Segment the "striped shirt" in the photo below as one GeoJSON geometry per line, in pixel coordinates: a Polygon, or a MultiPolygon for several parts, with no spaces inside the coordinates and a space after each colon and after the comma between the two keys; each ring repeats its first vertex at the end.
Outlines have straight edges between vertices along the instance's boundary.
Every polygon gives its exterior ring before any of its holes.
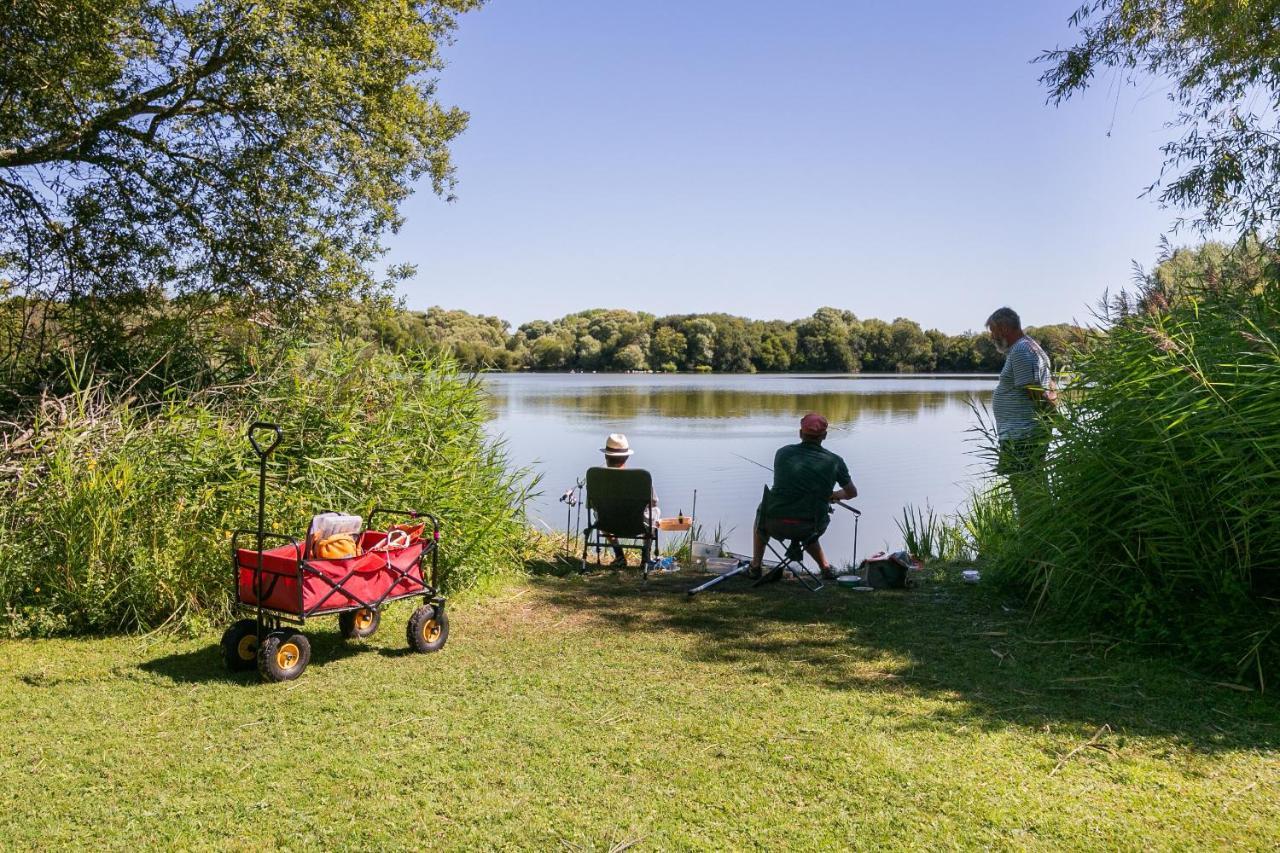
{"type": "Polygon", "coordinates": [[[1051,379],[1049,358],[1039,344],[1028,336],[1023,336],[1010,347],[993,396],[992,406],[1000,442],[1030,437],[1044,428],[1037,415],[1037,406],[1027,393],[1027,387],[1049,388],[1051,379]]]}

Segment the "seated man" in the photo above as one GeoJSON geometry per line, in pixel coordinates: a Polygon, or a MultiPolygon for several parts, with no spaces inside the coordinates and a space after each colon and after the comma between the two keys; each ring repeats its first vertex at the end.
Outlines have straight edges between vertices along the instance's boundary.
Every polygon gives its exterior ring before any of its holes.
{"type": "MultiPolygon", "coordinates": [[[[627,462],[634,452],[630,447],[627,437],[621,433],[609,435],[602,451],[605,457],[605,463],[608,468],[621,469],[625,468],[627,462]]],[[[651,531],[656,532],[660,517],[660,511],[656,494],[651,492],[650,510],[649,514],[651,531]]],[[[626,560],[624,552],[620,546],[616,537],[609,535],[608,540],[613,546],[615,558],[611,566],[616,567],[622,567],[626,565],[626,560]]]]}
{"type": "MultiPolygon", "coordinates": [[[[763,502],[757,511],[754,529],[753,555],[749,571],[750,577],[759,577],[764,552],[768,538],[784,538],[793,530],[813,530],[820,536],[829,524],[831,502],[855,498],[857,494],[844,459],[821,446],[829,430],[827,419],[812,412],[800,421],[800,443],[779,448],[774,457],[774,479],[766,508],[763,502]],[[838,491],[832,491],[833,484],[841,487],[838,491]]],[[[805,549],[819,565],[823,579],[833,579],[835,574],[827,560],[818,540],[815,536],[805,549]]],[[[763,579],[772,582],[781,578],[782,569],[779,565],[763,579]]]]}

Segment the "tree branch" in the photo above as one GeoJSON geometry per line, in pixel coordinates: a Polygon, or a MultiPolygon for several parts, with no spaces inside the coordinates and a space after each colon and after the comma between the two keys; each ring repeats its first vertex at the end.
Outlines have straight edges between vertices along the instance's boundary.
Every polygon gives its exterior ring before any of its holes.
{"type": "Polygon", "coordinates": [[[209,58],[199,66],[178,77],[158,86],[153,87],[83,123],[80,127],[35,147],[0,148],[0,168],[19,168],[54,162],[72,162],[86,159],[84,153],[102,132],[117,127],[131,119],[145,115],[164,116],[174,106],[166,103],[157,103],[184,91],[194,92],[195,85],[224,68],[233,59],[234,51],[226,49],[225,37],[219,37],[209,58]]]}

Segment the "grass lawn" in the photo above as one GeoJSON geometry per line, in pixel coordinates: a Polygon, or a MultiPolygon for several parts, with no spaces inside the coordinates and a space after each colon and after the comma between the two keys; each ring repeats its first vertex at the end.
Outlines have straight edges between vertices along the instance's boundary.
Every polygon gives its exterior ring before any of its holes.
{"type": "Polygon", "coordinates": [[[360,644],[339,641],[334,618],[312,624],[313,665],[297,682],[273,686],[223,672],[213,635],[189,641],[153,637],[4,643],[0,659],[0,843],[9,848],[184,846],[255,849],[360,847],[613,849],[907,847],[1274,847],[1280,839],[1280,702],[1222,685],[1104,639],[1048,633],[980,588],[938,578],[908,592],[803,591],[790,582],[754,592],[735,582],[687,602],[688,576],[638,577],[607,572],[584,578],[532,577],[451,609],[452,637],[439,655],[409,655],[403,639],[407,605],[386,613],[379,634],[360,644]]]}

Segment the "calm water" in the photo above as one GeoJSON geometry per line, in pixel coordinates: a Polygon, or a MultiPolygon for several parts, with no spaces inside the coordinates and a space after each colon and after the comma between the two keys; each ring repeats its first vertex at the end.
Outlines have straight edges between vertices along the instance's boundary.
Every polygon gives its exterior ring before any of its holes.
{"type": "MultiPolygon", "coordinates": [[[[742,457],[770,466],[777,447],[797,441],[798,420],[810,410],[826,414],[832,426],[826,446],[845,458],[861,496],[853,502],[864,512],[859,530],[858,558],[878,548],[901,545],[895,521],[905,504],[929,505],[948,512],[960,504],[982,469],[967,431],[975,424],[968,400],[989,401],[994,378],[913,378],[813,375],[747,375],[743,376],[496,374],[486,377],[494,412],[489,430],[505,438],[511,459],[542,474],[541,495],[532,502],[531,517],[563,535],[566,507],[558,499],[589,466],[601,464],[601,449],[609,432],[625,432],[635,452],[629,465],[651,470],[664,515],[693,511],[696,489],[698,521],[711,531],[719,524],[732,530],[727,539],[732,550],[749,552],[751,521],[763,487],[772,475],[742,457]]],[[[829,558],[838,563],[853,559],[853,516],[839,509],[825,538],[829,558]]]]}

